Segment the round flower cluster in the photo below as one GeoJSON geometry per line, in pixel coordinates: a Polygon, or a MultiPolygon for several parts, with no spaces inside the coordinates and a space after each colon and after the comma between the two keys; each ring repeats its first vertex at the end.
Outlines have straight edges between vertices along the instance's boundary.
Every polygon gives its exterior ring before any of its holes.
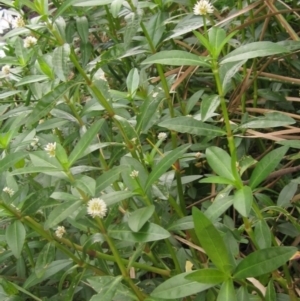
{"type": "Polygon", "coordinates": [[[107,212],[107,206],[105,202],[102,199],[98,198],[92,198],[87,204],[87,213],[90,215],[94,218],[97,216],[101,218],[105,217],[105,216],[107,212]]]}
{"type": "Polygon", "coordinates": [[[133,179],[138,177],[139,172],[137,170],[133,170],[130,174],[130,177],[133,178],[133,179]]]}
{"type": "Polygon", "coordinates": [[[10,66],[8,65],[4,65],[2,68],[2,70],[3,74],[8,75],[10,74],[10,66]]]}
{"type": "Polygon", "coordinates": [[[47,153],[48,153],[49,157],[55,157],[56,143],[56,142],[52,143],[48,143],[44,149],[47,153]]]}
{"type": "Polygon", "coordinates": [[[29,36],[25,38],[24,43],[24,47],[26,48],[30,48],[36,44],[37,43],[37,39],[35,37],[29,36]]]}
{"type": "Polygon", "coordinates": [[[10,198],[14,193],[13,189],[9,188],[10,187],[5,187],[3,190],[3,192],[7,193],[8,195],[9,193],[10,198]]]}
{"type": "Polygon", "coordinates": [[[55,234],[58,238],[62,238],[62,237],[66,232],[65,227],[63,226],[58,226],[55,232],[55,234]]]}
{"type": "Polygon", "coordinates": [[[206,0],[199,0],[195,5],[193,9],[194,14],[197,15],[205,15],[213,13],[214,9],[210,1],[206,0]]]}
{"type": "Polygon", "coordinates": [[[164,132],[160,132],[162,133],[159,133],[157,137],[158,139],[163,141],[166,140],[167,136],[168,135],[164,132]]]}

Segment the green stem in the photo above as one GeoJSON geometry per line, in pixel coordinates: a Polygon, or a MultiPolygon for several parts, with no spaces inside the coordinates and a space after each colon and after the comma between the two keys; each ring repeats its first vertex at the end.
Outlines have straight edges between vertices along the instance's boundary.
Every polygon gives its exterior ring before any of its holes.
{"type": "Polygon", "coordinates": [[[85,125],[80,116],[77,112],[75,107],[73,103],[72,103],[68,97],[64,96],[64,98],[66,102],[67,106],[68,105],[76,119],[77,119],[78,122],[81,127],[85,125]]]}
{"type": "Polygon", "coordinates": [[[231,166],[233,174],[236,180],[236,184],[237,188],[239,188],[243,187],[243,184],[241,179],[238,173],[238,170],[236,165],[237,163],[237,158],[236,149],[233,136],[232,133],[228,112],[224,95],[223,87],[222,86],[219,72],[219,68],[218,64],[217,59],[213,59],[212,62],[212,69],[214,76],[218,92],[220,99],[221,107],[226,129],[227,135],[227,139],[230,152],[231,156],[231,166]]]}
{"type": "Polygon", "coordinates": [[[145,299],[144,295],[134,283],[130,277],[129,278],[128,272],[114,243],[110,237],[107,233],[104,225],[101,219],[97,217],[96,216],[96,221],[102,234],[107,242],[111,250],[124,279],[132,289],[135,293],[139,300],[141,301],[145,299]]]}

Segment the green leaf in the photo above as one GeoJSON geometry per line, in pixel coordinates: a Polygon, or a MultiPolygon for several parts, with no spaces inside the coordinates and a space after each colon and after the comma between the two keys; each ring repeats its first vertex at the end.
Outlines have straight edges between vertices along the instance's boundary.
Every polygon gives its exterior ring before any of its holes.
{"type": "Polygon", "coordinates": [[[288,147],[300,149],[300,141],[298,140],[280,140],[282,141],[277,141],[275,142],[281,145],[287,146],[288,147]]]}
{"type": "Polygon", "coordinates": [[[85,44],[87,44],[89,41],[89,25],[88,20],[86,16],[78,16],[76,19],[76,23],[77,31],[80,37],[82,42],[85,44]]]}
{"type": "Polygon", "coordinates": [[[96,194],[98,194],[114,182],[118,180],[121,172],[124,172],[129,170],[129,166],[125,165],[121,165],[115,167],[110,170],[106,171],[100,176],[96,179],[96,194]]]}
{"type": "Polygon", "coordinates": [[[136,132],[134,128],[130,122],[127,119],[117,115],[115,115],[114,118],[121,126],[123,131],[126,135],[129,140],[136,139],[136,144],[139,140],[139,137],[136,132]]]}
{"type": "Polygon", "coordinates": [[[21,254],[23,246],[25,241],[26,233],[25,229],[22,223],[18,220],[16,220],[6,228],[5,234],[5,238],[7,243],[13,254],[16,258],[19,258],[21,254]]]}
{"type": "Polygon", "coordinates": [[[205,36],[196,31],[193,31],[194,35],[196,36],[200,43],[201,44],[208,50],[211,55],[213,53],[213,49],[208,40],[205,36]]]}
{"type": "Polygon", "coordinates": [[[272,247],[260,250],[254,252],[249,255],[239,263],[234,272],[234,278],[239,279],[244,279],[250,277],[255,277],[269,273],[277,269],[287,262],[297,251],[297,247],[272,247]]]}
{"type": "Polygon", "coordinates": [[[211,222],[200,210],[195,207],[193,207],[192,213],[195,226],[195,231],[198,239],[201,245],[206,252],[208,256],[217,268],[227,274],[231,271],[231,266],[228,252],[224,242],[220,234],[211,222]]]}
{"type": "Polygon", "coordinates": [[[291,206],[291,202],[298,188],[298,184],[293,182],[290,182],[282,189],[278,197],[277,201],[277,205],[285,208],[291,206]]]}
{"type": "Polygon", "coordinates": [[[253,197],[252,191],[250,187],[248,186],[243,186],[243,187],[237,190],[234,195],[233,204],[234,208],[244,217],[248,217],[250,213],[252,207],[253,197]]]}
{"type": "Polygon", "coordinates": [[[108,205],[106,206],[110,206],[123,200],[126,199],[130,198],[136,194],[130,191],[115,191],[117,192],[113,192],[106,194],[101,195],[101,197],[105,202],[108,205]]]}
{"type": "Polygon", "coordinates": [[[222,28],[215,26],[213,26],[208,32],[209,41],[212,51],[211,55],[217,58],[219,55],[221,51],[224,44],[223,43],[223,42],[226,38],[226,31],[222,28]]]}
{"type": "Polygon", "coordinates": [[[67,154],[64,148],[58,143],[56,143],[55,155],[57,159],[64,168],[68,168],[69,165],[68,158],[67,154]]]}
{"type": "Polygon", "coordinates": [[[60,271],[64,269],[72,264],[72,261],[68,259],[65,259],[61,260],[57,260],[50,263],[44,274],[41,278],[37,278],[36,274],[32,272],[25,282],[23,286],[26,290],[27,289],[50,278],[52,276],[56,274],[60,271]]]}
{"type": "Polygon", "coordinates": [[[47,271],[48,267],[51,263],[51,262],[55,260],[55,247],[54,243],[47,243],[39,253],[37,258],[34,270],[37,277],[37,278],[41,278],[45,273],[47,271]]]}
{"type": "Polygon", "coordinates": [[[223,136],[227,133],[218,127],[210,125],[194,119],[195,118],[189,117],[184,117],[186,116],[182,117],[179,117],[166,120],[157,125],[167,128],[170,130],[176,131],[182,133],[186,133],[209,137],[211,138],[219,136],[223,136]]]}
{"type": "Polygon", "coordinates": [[[152,125],[155,120],[157,110],[163,99],[160,97],[148,97],[142,104],[140,108],[140,113],[136,115],[137,120],[136,131],[138,133],[142,132],[143,133],[147,133],[147,132],[152,125]]]}
{"type": "Polygon", "coordinates": [[[86,132],[80,139],[71,153],[69,157],[69,166],[72,166],[81,156],[84,152],[89,146],[92,141],[96,136],[98,133],[104,122],[104,118],[94,123],[86,132]]]}
{"type": "Polygon", "coordinates": [[[250,301],[250,294],[249,294],[246,286],[241,286],[237,291],[237,300],[240,301],[250,301]]]}
{"type": "Polygon", "coordinates": [[[209,41],[210,45],[212,49],[212,53],[211,54],[214,58],[218,58],[223,48],[234,35],[237,34],[237,31],[235,31],[231,32],[227,37],[226,35],[226,31],[222,28],[215,26],[214,26],[208,31],[209,41]]]}
{"type": "Polygon", "coordinates": [[[220,78],[221,80],[224,93],[226,93],[230,91],[234,88],[233,81],[235,75],[239,72],[241,67],[245,64],[246,60],[241,60],[243,61],[232,62],[224,64],[221,65],[219,69],[220,78]]]}
{"type": "Polygon", "coordinates": [[[39,66],[41,70],[46,76],[52,80],[56,79],[55,78],[53,71],[53,67],[50,61],[50,59],[51,59],[49,55],[44,55],[46,56],[41,56],[37,58],[39,66]]]}
{"type": "Polygon", "coordinates": [[[56,207],[55,208],[50,214],[44,225],[44,229],[47,230],[50,228],[55,226],[62,221],[68,217],[82,205],[82,201],[80,200],[78,201],[71,201],[65,202],[62,204],[56,207]]]}
{"type": "Polygon", "coordinates": [[[95,193],[96,183],[94,179],[88,176],[84,175],[80,175],[75,181],[73,184],[74,186],[75,187],[81,190],[87,195],[91,196],[91,197],[95,195],[95,193]]]}
{"type": "Polygon", "coordinates": [[[141,18],[142,18],[141,14],[136,12],[134,13],[132,12],[131,14],[127,15],[126,21],[126,25],[124,29],[123,39],[124,43],[124,47],[126,50],[130,49],[130,45],[132,44],[132,41],[137,32],[140,27],[141,18]]]}
{"type": "Polygon", "coordinates": [[[187,101],[185,110],[188,115],[194,108],[197,104],[204,93],[204,89],[202,89],[195,92],[187,101]]]}
{"type": "Polygon", "coordinates": [[[155,181],[159,179],[159,177],[165,173],[175,161],[179,159],[186,151],[190,146],[191,145],[183,145],[179,147],[178,147],[174,150],[173,150],[163,157],[154,168],[150,174],[145,185],[145,191],[147,191],[155,181]]]}
{"type": "Polygon", "coordinates": [[[163,228],[155,224],[151,223],[147,223],[137,232],[133,232],[129,227],[127,223],[120,223],[122,224],[112,225],[108,228],[108,235],[112,237],[113,238],[125,241],[132,242],[148,242],[160,240],[168,238],[171,234],[163,228]]]}
{"type": "Polygon", "coordinates": [[[206,284],[186,279],[186,276],[192,272],[187,272],[175,276],[165,281],[153,290],[151,294],[152,297],[160,298],[165,299],[173,299],[181,298],[195,294],[206,290],[214,286],[214,284],[206,284]]]}
{"type": "Polygon", "coordinates": [[[241,128],[263,128],[263,129],[267,128],[280,127],[289,125],[295,123],[295,120],[292,118],[283,113],[277,112],[273,112],[271,113],[266,113],[264,117],[260,117],[252,119],[251,120],[244,123],[239,126],[241,128]]]}
{"type": "Polygon", "coordinates": [[[208,208],[204,213],[207,218],[209,218],[209,220],[213,222],[217,220],[233,203],[233,196],[227,196],[223,197],[217,197],[212,204],[208,208]]]}
{"type": "Polygon", "coordinates": [[[10,167],[25,157],[26,157],[27,154],[23,152],[24,153],[15,153],[9,154],[6,156],[1,160],[0,161],[0,173],[4,172],[5,171],[9,170],[10,167]]]}
{"type": "Polygon", "coordinates": [[[203,122],[207,120],[215,115],[214,113],[215,111],[218,107],[220,103],[220,97],[217,95],[211,95],[207,97],[204,97],[201,103],[200,111],[201,117],[201,121],[203,122]]]}
{"type": "Polygon", "coordinates": [[[26,76],[21,79],[20,81],[15,84],[16,87],[31,83],[42,81],[48,80],[48,76],[44,75],[29,75],[31,76],[26,76]]]}
{"type": "Polygon", "coordinates": [[[185,230],[194,229],[194,223],[192,217],[193,216],[186,216],[177,220],[168,227],[168,230],[171,231],[185,230]]]}
{"type": "Polygon", "coordinates": [[[110,3],[114,0],[90,0],[79,2],[78,1],[78,0],[72,5],[74,6],[79,6],[83,7],[88,6],[92,7],[95,6],[101,6],[103,5],[112,4],[110,3]]]}
{"type": "Polygon", "coordinates": [[[20,90],[13,90],[15,91],[11,91],[5,92],[0,94],[0,99],[5,99],[11,96],[13,96],[24,91],[20,90]]]}
{"type": "Polygon", "coordinates": [[[149,57],[144,61],[140,64],[156,64],[156,63],[165,65],[178,66],[186,65],[193,66],[197,66],[210,67],[210,63],[208,63],[206,58],[205,57],[201,57],[191,53],[185,51],[175,50],[171,50],[169,51],[161,51],[149,57]]]}
{"type": "Polygon", "coordinates": [[[151,205],[150,206],[138,209],[133,212],[129,214],[128,221],[128,225],[132,231],[137,232],[144,226],[146,222],[150,219],[153,214],[155,210],[155,206],[151,205]]]}
{"type": "MultiPolygon", "coordinates": [[[[164,41],[177,37],[181,36],[187,33],[197,29],[203,26],[203,18],[200,16],[195,16],[192,14],[188,14],[186,17],[182,18],[180,18],[180,22],[177,22],[176,26],[175,27],[170,33],[170,34],[164,41]]],[[[209,23],[208,19],[207,21],[206,19],[207,24],[209,23]]]]}
{"type": "Polygon", "coordinates": [[[222,285],[220,290],[218,294],[217,301],[237,301],[236,294],[234,287],[234,285],[232,279],[227,279],[222,285]]]}
{"type": "Polygon", "coordinates": [[[61,15],[63,15],[61,14],[75,3],[79,1],[77,0],[66,0],[62,2],[59,6],[59,7],[56,12],[53,18],[53,21],[61,15]]]}
{"type": "Polygon", "coordinates": [[[273,282],[271,279],[268,284],[265,296],[265,301],[272,301],[276,300],[276,294],[273,282]]]}
{"type": "Polygon", "coordinates": [[[43,206],[47,205],[50,195],[53,190],[52,188],[47,188],[43,189],[40,189],[32,194],[27,196],[27,198],[22,205],[22,214],[25,215],[29,215],[33,214],[43,207],[43,206]]]}
{"type": "Polygon", "coordinates": [[[271,231],[266,221],[262,219],[263,220],[259,220],[255,225],[254,232],[254,236],[257,243],[261,250],[262,249],[271,247],[272,243],[271,231]]]}
{"type": "Polygon", "coordinates": [[[90,301],[109,301],[113,300],[113,298],[116,292],[118,286],[122,280],[123,277],[121,276],[116,276],[118,277],[113,277],[109,283],[104,286],[102,284],[101,289],[99,292],[100,293],[96,295],[91,298],[90,301]]]}
{"type": "Polygon", "coordinates": [[[163,35],[166,27],[164,23],[165,16],[163,12],[159,10],[158,12],[154,14],[146,25],[147,30],[150,38],[154,47],[156,47],[159,42],[160,42],[161,38],[163,35]]]}
{"type": "Polygon", "coordinates": [[[48,114],[55,105],[58,100],[64,96],[71,87],[78,83],[71,82],[67,82],[59,85],[42,97],[42,98],[37,104],[30,115],[28,117],[26,124],[29,128],[33,124],[41,119],[48,114]]]}
{"type": "Polygon", "coordinates": [[[132,69],[131,69],[127,77],[126,82],[128,92],[131,97],[134,97],[139,86],[139,81],[140,81],[138,69],[134,68],[132,69]]]}
{"type": "Polygon", "coordinates": [[[233,183],[233,181],[226,178],[225,178],[218,176],[208,176],[205,178],[200,180],[199,183],[211,183],[222,184],[233,185],[234,187],[235,183],[234,181],[233,183]]]}
{"type": "Polygon", "coordinates": [[[228,278],[228,275],[224,274],[225,273],[217,269],[207,268],[209,269],[201,269],[191,273],[192,274],[189,274],[185,277],[186,279],[196,281],[201,283],[212,284],[216,284],[220,283],[224,281],[228,278]]]}
{"type": "Polygon", "coordinates": [[[235,182],[235,178],[234,178],[231,166],[231,158],[227,152],[222,149],[218,147],[213,146],[206,149],[206,157],[209,165],[213,170],[215,172],[220,176],[224,178],[228,179],[233,182],[235,182]]]}
{"type": "Polygon", "coordinates": [[[66,82],[69,75],[70,70],[69,69],[69,65],[65,62],[68,62],[70,53],[70,45],[66,43],[64,44],[65,45],[59,46],[53,51],[53,55],[52,59],[53,69],[57,77],[62,81],[66,82]]]}
{"type": "Polygon", "coordinates": [[[122,276],[113,277],[111,276],[94,276],[96,277],[91,277],[87,279],[92,288],[99,294],[93,296],[90,301],[97,301],[126,300],[131,300],[133,301],[138,300],[137,298],[126,286],[121,283],[122,276]]]}
{"type": "Polygon", "coordinates": [[[273,150],[261,159],[257,164],[254,170],[251,175],[249,183],[249,186],[253,189],[257,187],[262,181],[266,179],[269,174],[275,169],[280,162],[284,156],[288,149],[289,148],[284,146],[273,150]]]}
{"type": "Polygon", "coordinates": [[[221,64],[249,59],[260,57],[269,56],[277,54],[285,53],[289,52],[288,49],[278,44],[272,42],[266,41],[262,41],[258,42],[248,43],[234,50],[227,55],[221,60],[221,64]]]}
{"type": "Polygon", "coordinates": [[[116,18],[117,18],[120,11],[122,7],[123,1],[124,0],[113,0],[111,4],[111,12],[113,17],[116,18]]]}

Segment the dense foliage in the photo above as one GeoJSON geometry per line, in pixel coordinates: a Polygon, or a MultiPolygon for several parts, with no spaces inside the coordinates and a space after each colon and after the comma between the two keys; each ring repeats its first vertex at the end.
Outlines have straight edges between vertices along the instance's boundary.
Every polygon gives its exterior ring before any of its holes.
{"type": "Polygon", "coordinates": [[[300,71],[299,56],[300,9],[297,1],[210,1],[125,0],[0,0],[11,14],[7,22],[11,28],[2,39],[4,55],[1,59],[0,112],[0,208],[0,301],[42,300],[141,301],[185,300],[206,301],[300,301],[298,250],[300,233],[299,218],[299,100],[300,71]]]}

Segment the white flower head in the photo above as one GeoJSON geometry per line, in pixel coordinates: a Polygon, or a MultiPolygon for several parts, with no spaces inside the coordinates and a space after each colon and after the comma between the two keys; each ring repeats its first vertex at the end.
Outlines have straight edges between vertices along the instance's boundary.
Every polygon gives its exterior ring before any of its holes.
{"type": "Polygon", "coordinates": [[[58,238],[62,238],[62,237],[66,232],[65,227],[63,226],[58,226],[55,232],[55,234],[58,238]]]}
{"type": "Polygon", "coordinates": [[[48,143],[44,149],[47,153],[48,153],[49,157],[55,157],[56,143],[56,142],[52,143],[48,143]]]}
{"type": "Polygon", "coordinates": [[[90,215],[94,218],[97,216],[101,218],[105,217],[105,216],[107,212],[107,206],[105,202],[102,199],[98,198],[92,198],[87,204],[87,213],[90,215]]]}
{"type": "Polygon", "coordinates": [[[20,16],[19,16],[13,20],[12,24],[14,28],[20,28],[25,26],[25,24],[24,19],[20,16]]]}
{"type": "Polygon", "coordinates": [[[13,189],[9,188],[10,187],[5,187],[3,190],[3,192],[7,193],[8,195],[9,193],[10,198],[14,193],[13,189]]]}
{"type": "Polygon", "coordinates": [[[197,159],[201,158],[202,154],[201,152],[197,152],[195,155],[195,156],[197,159]]]}
{"type": "Polygon", "coordinates": [[[133,178],[133,179],[138,177],[139,171],[135,170],[134,170],[130,173],[130,177],[133,178]]]}
{"type": "Polygon", "coordinates": [[[194,6],[193,11],[195,15],[205,15],[213,13],[214,9],[210,1],[206,0],[199,0],[194,6]]]}
{"type": "Polygon", "coordinates": [[[35,37],[29,36],[25,38],[24,43],[24,47],[26,48],[30,48],[36,44],[37,43],[37,39],[35,37]]]}
{"type": "Polygon", "coordinates": [[[36,147],[34,146],[38,145],[39,139],[38,137],[34,137],[32,142],[30,144],[32,147],[36,147]]]}
{"type": "Polygon", "coordinates": [[[3,74],[8,75],[10,74],[10,66],[8,65],[4,65],[2,68],[2,70],[3,74]]]}
{"type": "Polygon", "coordinates": [[[167,134],[164,132],[160,132],[162,133],[159,133],[157,137],[158,139],[163,141],[167,139],[167,134]]]}

